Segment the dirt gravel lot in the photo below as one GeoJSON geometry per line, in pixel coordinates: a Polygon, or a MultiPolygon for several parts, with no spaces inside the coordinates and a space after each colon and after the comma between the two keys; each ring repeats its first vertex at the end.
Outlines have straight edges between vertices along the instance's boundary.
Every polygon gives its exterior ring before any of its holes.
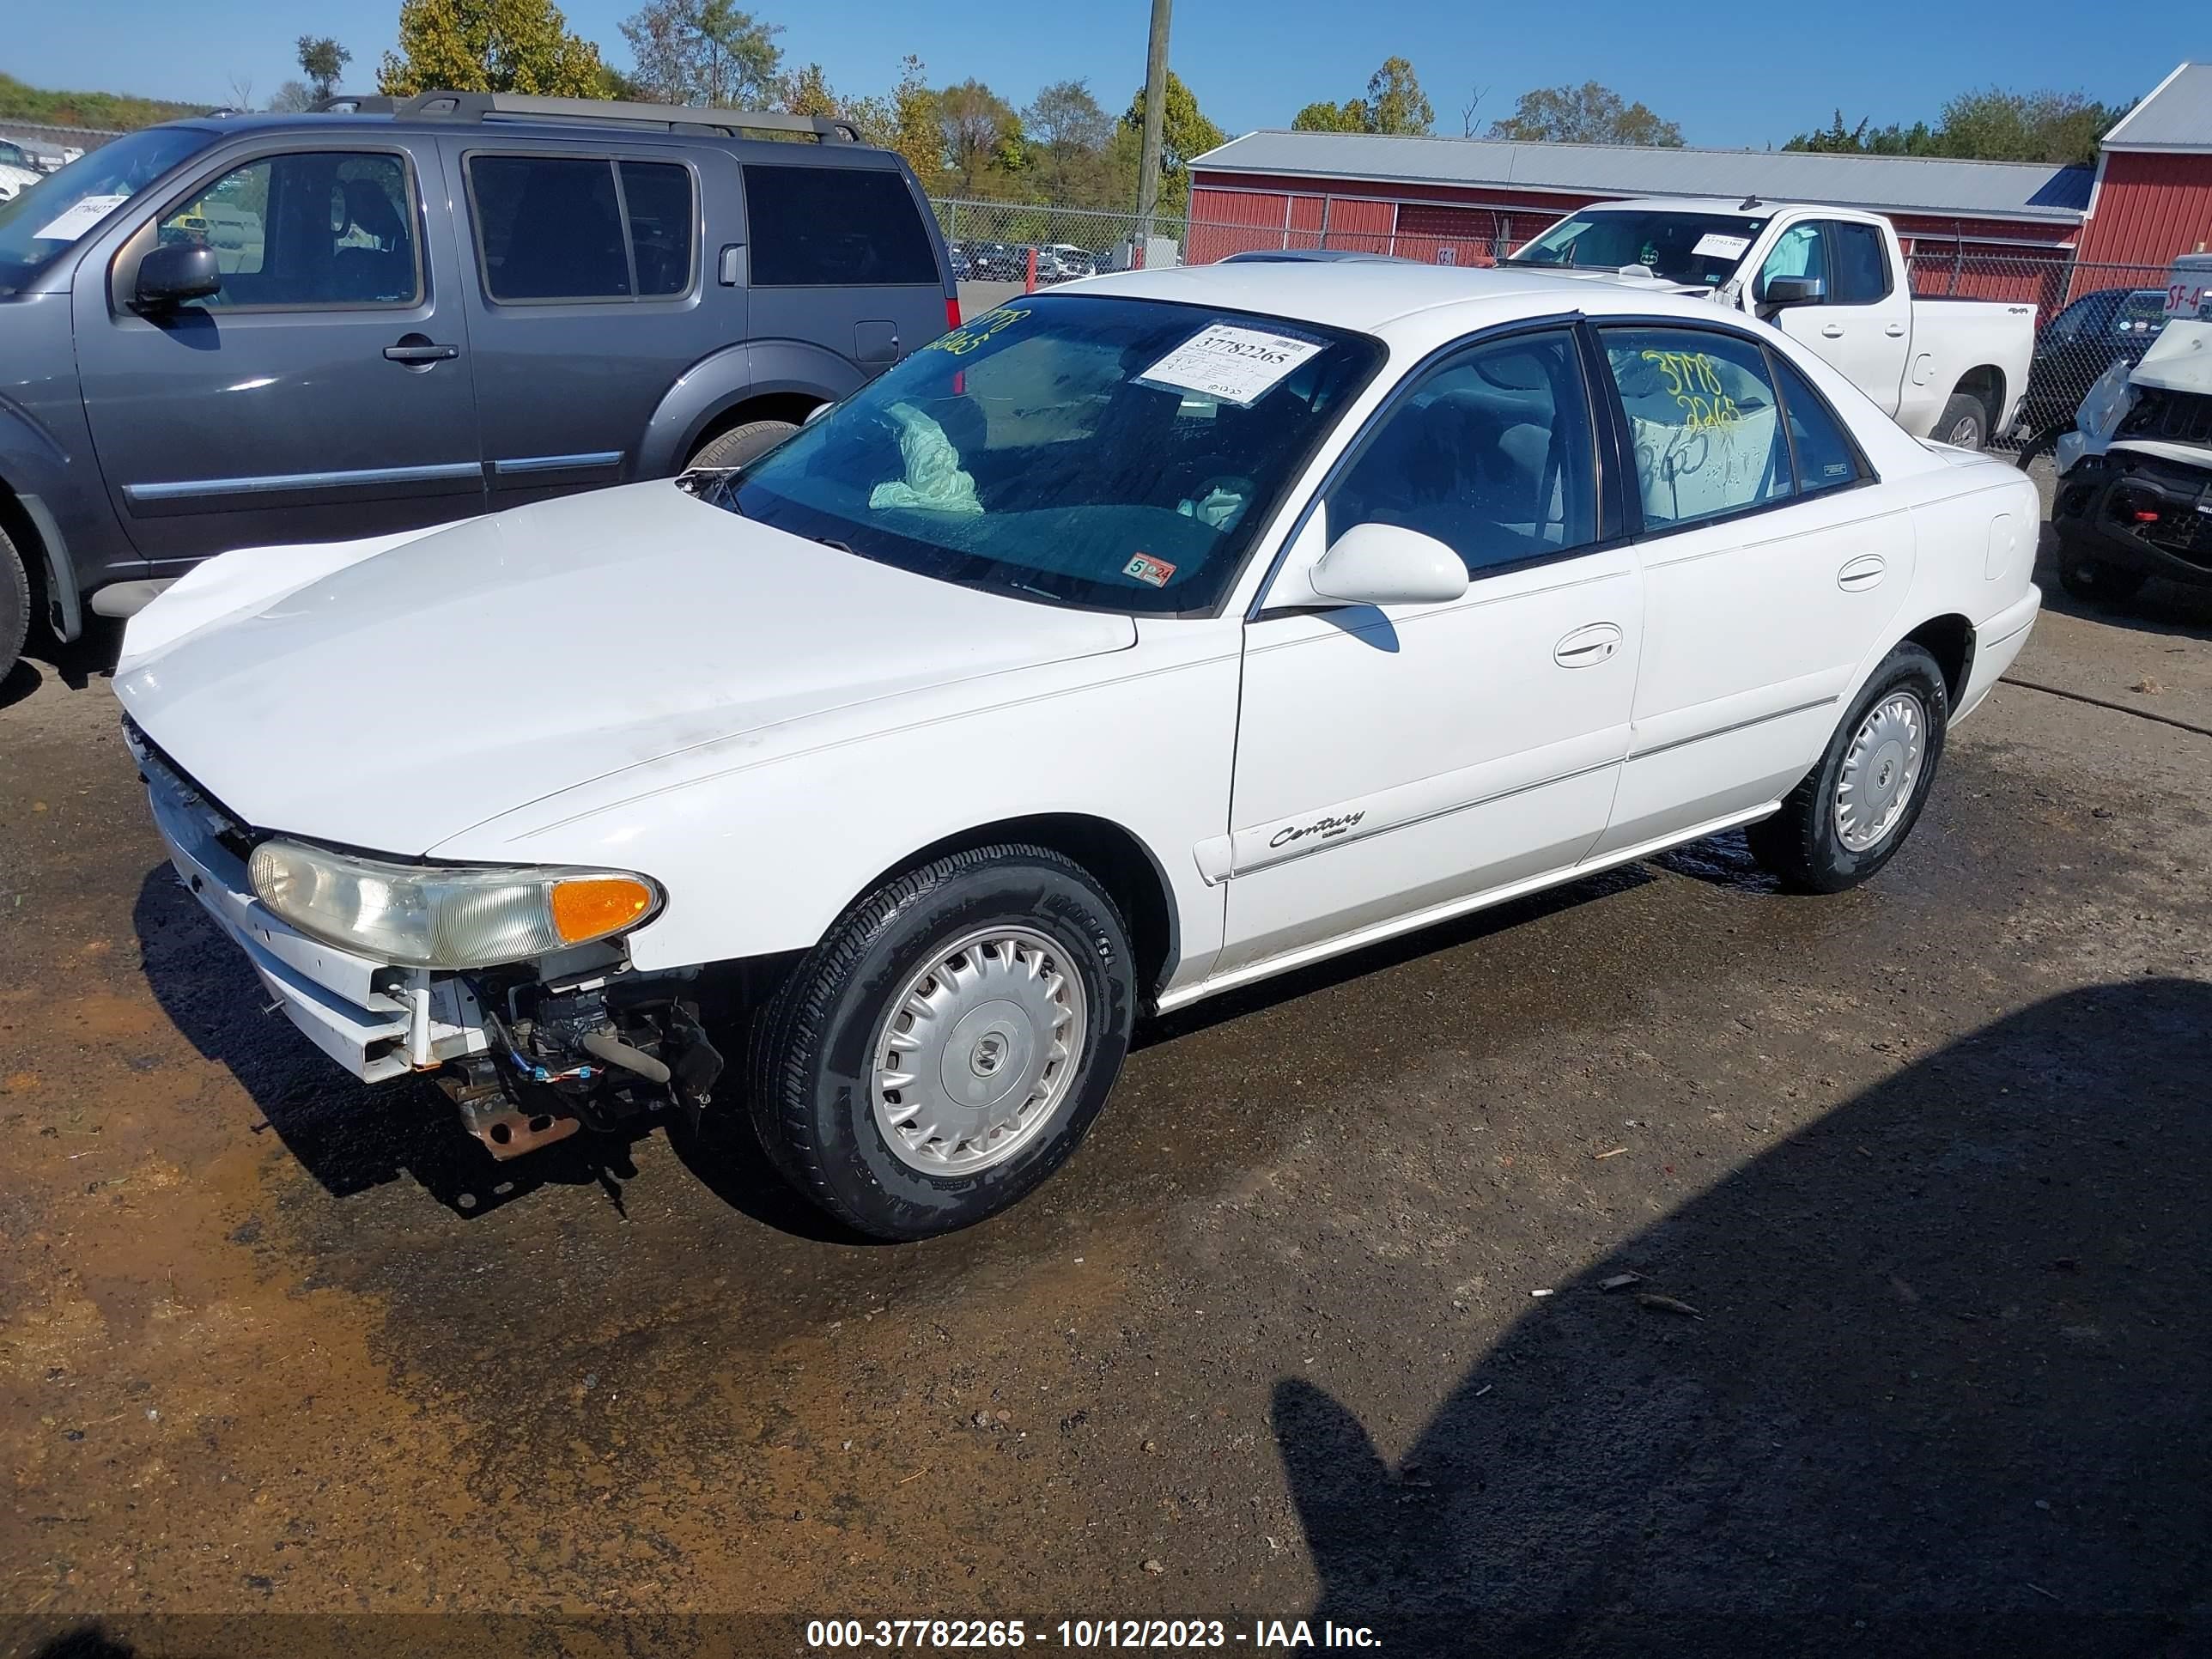
{"type": "Polygon", "coordinates": [[[1915,840],[1872,886],[1826,901],[1774,893],[1727,837],[1304,975],[1153,1027],[1090,1143],[1036,1200],[962,1237],[891,1248],[839,1237],[765,1176],[739,1129],[570,1142],[507,1166],[483,1160],[431,1091],[351,1088],[277,1016],[161,860],[93,646],[16,672],[0,693],[0,1653],[796,1652],[798,1626],[691,1614],[1021,1619],[1052,1648],[1062,1618],[1218,1617],[1232,1649],[1264,1619],[1366,1625],[1395,1653],[2196,1656],[2212,1651],[2212,1123],[2205,1087],[2212,1029],[2212,601],[2156,588],[2128,616],[2046,615],[2011,684],[1957,732],[1915,840]]]}

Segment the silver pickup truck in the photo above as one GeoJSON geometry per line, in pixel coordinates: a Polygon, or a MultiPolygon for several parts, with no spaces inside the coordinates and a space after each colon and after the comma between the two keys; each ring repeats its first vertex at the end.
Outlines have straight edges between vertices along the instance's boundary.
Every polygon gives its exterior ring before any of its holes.
{"type": "Polygon", "coordinates": [[[1893,226],[1880,215],[1834,207],[1686,197],[1607,202],[1575,210],[1521,248],[1505,263],[1563,268],[1711,294],[1716,302],[1766,319],[1827,360],[1912,434],[1973,449],[2012,427],[2027,386],[2035,337],[2034,307],[1999,301],[1915,299],[1893,226]]]}

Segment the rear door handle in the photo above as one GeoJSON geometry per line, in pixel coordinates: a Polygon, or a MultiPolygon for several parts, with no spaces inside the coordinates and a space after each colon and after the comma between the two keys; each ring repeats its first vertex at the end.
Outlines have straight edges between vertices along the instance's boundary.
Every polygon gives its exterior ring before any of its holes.
{"type": "Polygon", "coordinates": [[[1886,326],[1885,332],[1887,337],[1894,338],[1904,337],[1906,332],[1905,327],[1902,323],[1892,322],[1886,326]]]}
{"type": "Polygon", "coordinates": [[[1846,591],[1861,591],[1878,585],[1886,573],[1886,561],[1879,555],[1865,554],[1848,561],[1838,571],[1837,579],[1838,586],[1846,591]]]}
{"type": "Polygon", "coordinates": [[[385,348],[382,355],[386,360],[410,366],[427,366],[439,362],[456,359],[460,352],[457,344],[432,343],[420,337],[409,337],[399,343],[385,348]]]}
{"type": "Polygon", "coordinates": [[[1821,333],[1825,337],[1834,338],[1841,337],[1845,331],[1841,324],[1831,322],[1822,325],[1821,333]]]}
{"type": "Polygon", "coordinates": [[[1580,628],[1561,640],[1555,647],[1554,661],[1563,667],[1571,668],[1595,665],[1613,657],[1624,641],[1623,630],[1617,625],[1601,622],[1580,628]]]}

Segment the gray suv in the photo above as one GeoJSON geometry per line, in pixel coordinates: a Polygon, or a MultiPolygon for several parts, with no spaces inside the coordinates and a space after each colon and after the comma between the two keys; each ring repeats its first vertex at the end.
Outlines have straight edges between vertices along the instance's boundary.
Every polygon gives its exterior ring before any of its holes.
{"type": "Polygon", "coordinates": [[[86,611],[125,616],[196,561],[235,546],[356,538],[418,527],[595,486],[744,461],[958,320],[957,293],[933,214],[905,163],[829,119],[447,91],[404,100],[361,98],[302,116],[214,116],[143,130],[91,152],[0,208],[0,674],[14,663],[38,599],[62,640],[77,636],[86,611]]]}

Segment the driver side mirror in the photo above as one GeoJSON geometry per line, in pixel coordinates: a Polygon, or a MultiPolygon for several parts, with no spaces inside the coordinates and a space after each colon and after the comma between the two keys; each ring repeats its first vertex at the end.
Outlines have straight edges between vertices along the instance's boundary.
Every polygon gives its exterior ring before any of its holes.
{"type": "MultiPolygon", "coordinates": [[[[1356,525],[1343,533],[1303,574],[1286,569],[1267,595],[1268,609],[1309,609],[1322,606],[1444,603],[1463,597],[1470,585],[1467,568],[1458,554],[1437,538],[1401,526],[1373,522],[1356,525]]],[[[1321,535],[1325,512],[1314,514],[1299,539],[1303,544],[1321,535]]]]}
{"type": "Polygon", "coordinates": [[[134,304],[141,309],[159,310],[216,294],[222,287],[222,276],[215,251],[203,245],[181,242],[159,245],[147,252],[140,263],[135,281],[134,304]]]}
{"type": "Polygon", "coordinates": [[[1757,297],[1759,303],[1778,308],[1823,302],[1825,299],[1825,282],[1821,278],[1807,276],[1777,276],[1765,279],[1757,297]]]}

